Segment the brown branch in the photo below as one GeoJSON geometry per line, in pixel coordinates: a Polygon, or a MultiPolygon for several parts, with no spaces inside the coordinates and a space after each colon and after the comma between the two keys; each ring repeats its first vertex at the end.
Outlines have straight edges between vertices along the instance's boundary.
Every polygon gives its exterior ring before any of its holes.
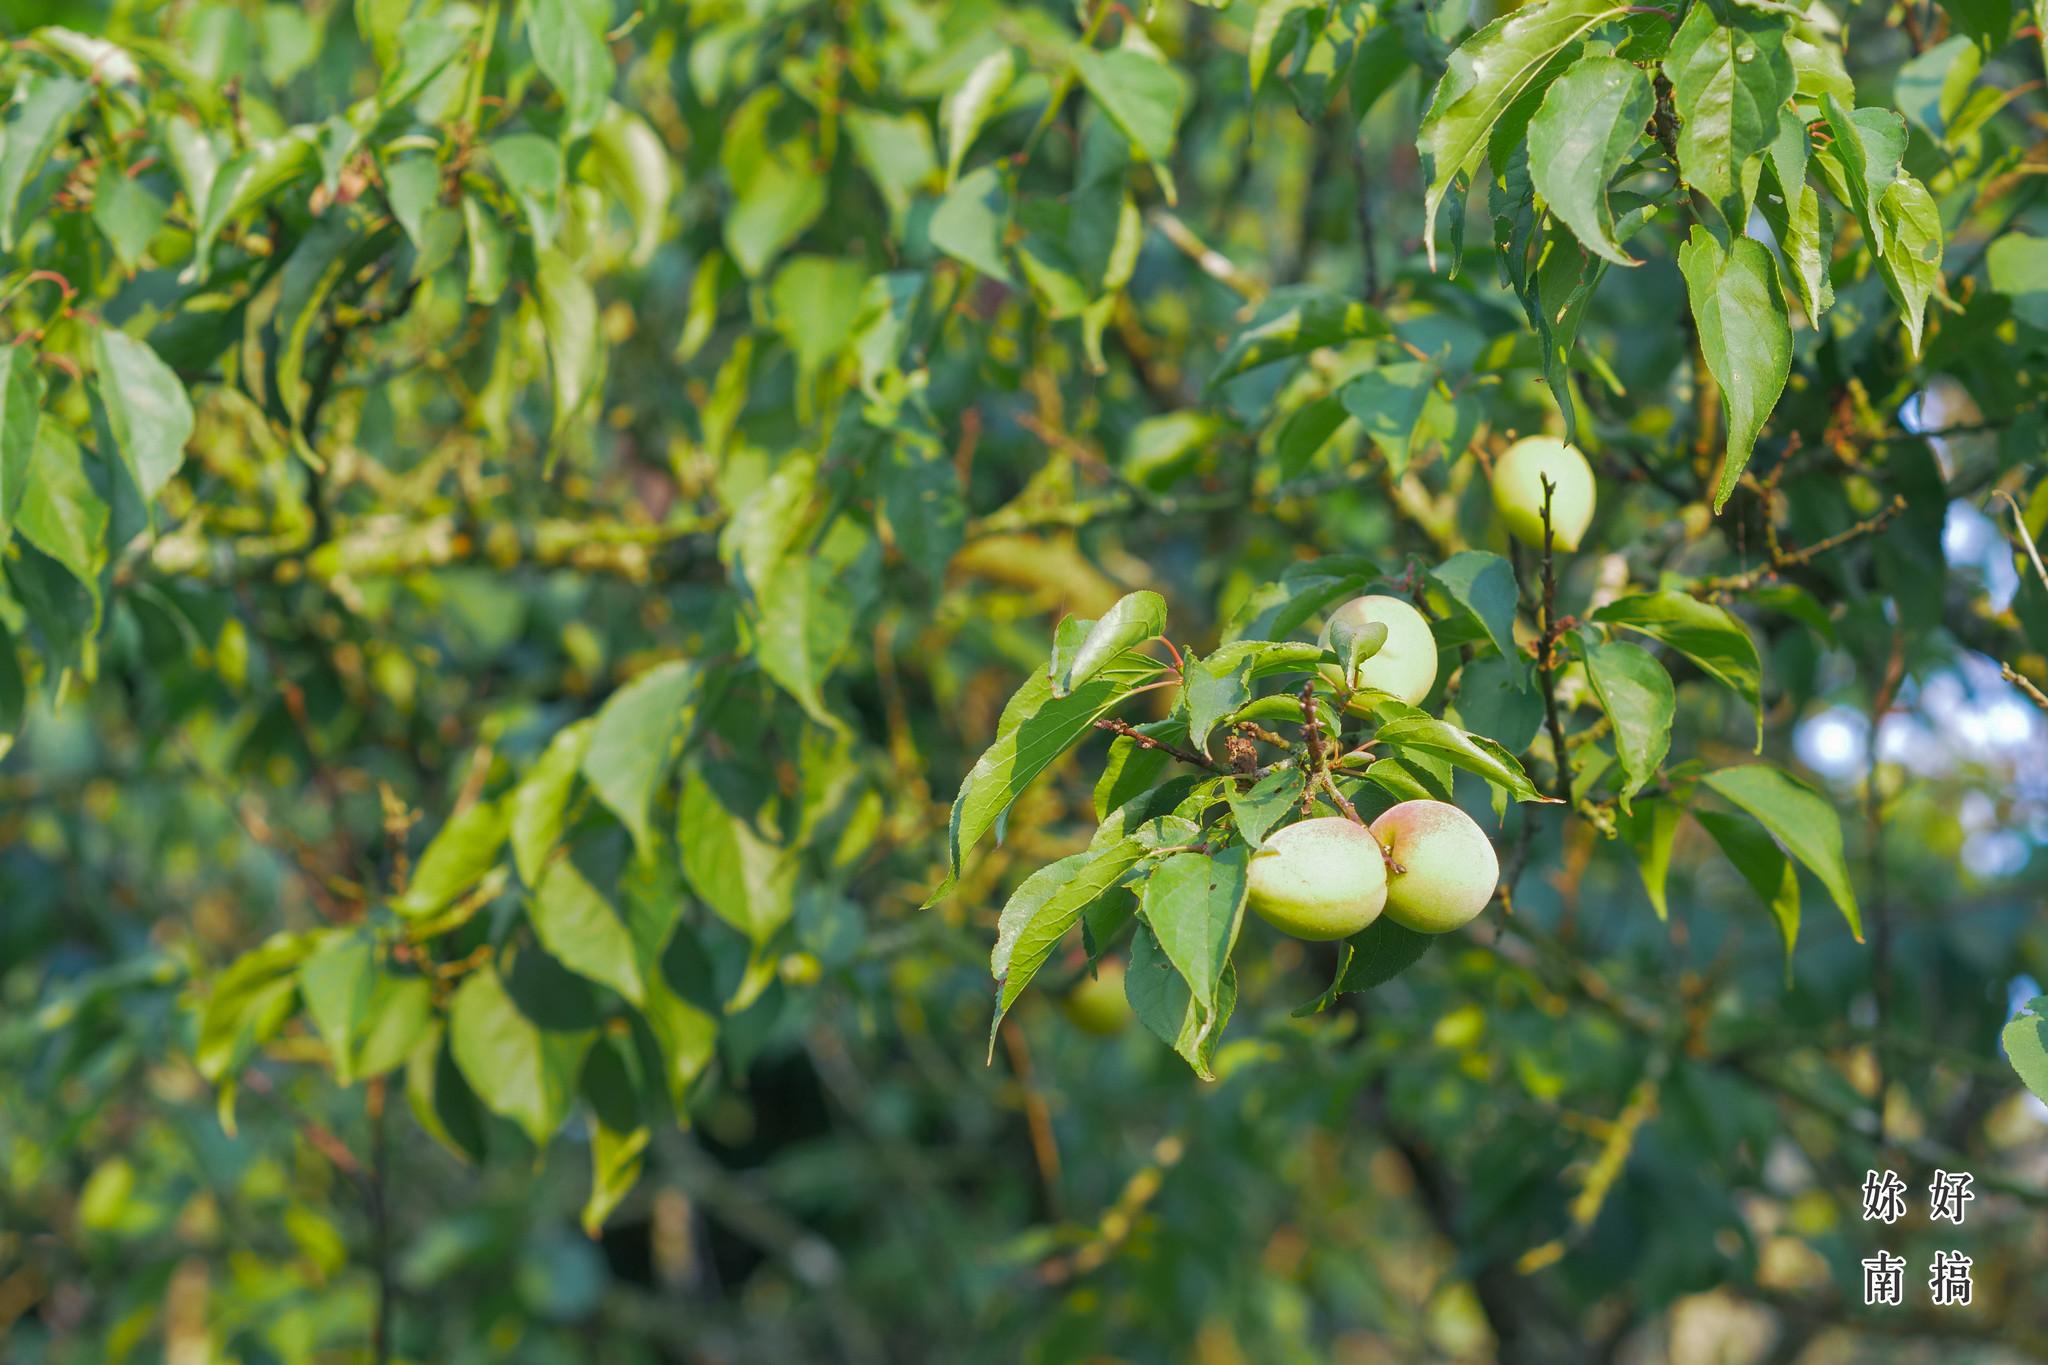
{"type": "Polygon", "coordinates": [[[1141,748],[1165,752],[1181,761],[1216,772],[1224,771],[1217,762],[1206,755],[1145,734],[1121,718],[1105,717],[1094,721],[1095,728],[1130,738],[1141,748]]]}
{"type": "Polygon", "coordinates": [[[1554,569],[1554,529],[1552,521],[1552,502],[1556,484],[1546,476],[1539,476],[1543,493],[1542,509],[1543,541],[1541,566],[1542,588],[1539,610],[1539,636],[1537,661],[1545,712],[1545,720],[1552,746],[1555,771],[1554,794],[1569,807],[1572,797],[1572,780],[1561,720],[1556,703],[1556,647],[1562,632],[1556,613],[1556,585],[1554,569]]]}
{"type": "MultiPolygon", "coordinates": [[[[1835,534],[1797,550],[1786,552],[1778,545],[1774,533],[1769,536],[1770,562],[1738,574],[1710,577],[1695,583],[1690,591],[1702,598],[1749,590],[1775,578],[1784,571],[1806,565],[1821,555],[1862,537],[1878,533],[1907,508],[1904,495],[1894,495],[1893,499],[1877,513],[1835,534]]],[[[1767,498],[1764,519],[1769,525],[1770,511],[1767,498]]]]}
{"type": "Polygon", "coordinates": [[[386,1115],[386,1087],[382,1077],[369,1081],[365,1090],[371,1138],[371,1163],[366,1187],[368,1211],[371,1225],[371,1253],[376,1285],[376,1300],[372,1339],[372,1354],[375,1365],[388,1365],[392,1357],[392,1321],[396,1295],[396,1283],[391,1251],[390,1206],[390,1169],[386,1115]]]}
{"type": "Polygon", "coordinates": [[[2042,690],[2029,679],[2015,670],[2010,663],[2001,661],[2001,677],[2022,689],[2036,704],[2044,709],[2048,709],[2048,694],[2044,694],[2042,690]]]}
{"type": "Polygon", "coordinates": [[[1020,1029],[1013,1027],[1002,1030],[1002,1035],[1020,1091],[1029,1136],[1046,1201],[1048,1214],[1056,1221],[1064,1221],[1065,1216],[1061,1185],[1061,1159],[1048,1107],[1036,1084],[1033,1066],[1027,1043],[1020,1029]]]}
{"type": "MultiPolygon", "coordinates": [[[[1377,303],[1380,295],[1380,283],[1375,250],[1375,232],[1371,211],[1368,170],[1362,132],[1350,137],[1351,162],[1355,180],[1356,214],[1360,230],[1360,251],[1362,260],[1364,297],[1368,303],[1377,303]]],[[[1353,111],[1362,117],[1364,110],[1353,111]]]]}

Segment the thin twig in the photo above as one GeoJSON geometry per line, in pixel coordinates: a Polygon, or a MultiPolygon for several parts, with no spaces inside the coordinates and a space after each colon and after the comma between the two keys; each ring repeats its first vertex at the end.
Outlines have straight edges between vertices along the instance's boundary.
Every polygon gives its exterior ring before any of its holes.
{"type": "MultiPolygon", "coordinates": [[[[1308,767],[1302,798],[1302,811],[1305,816],[1312,810],[1318,781],[1327,782],[1327,766],[1320,725],[1315,708],[1315,695],[1312,681],[1304,681],[1298,696],[1303,719],[1303,731],[1308,767]]],[[[1359,819],[1354,809],[1350,813],[1353,820],[1359,819]]],[[[1329,789],[1334,792],[1334,783],[1328,783],[1329,789]]]]}
{"type": "Polygon", "coordinates": [[[1215,760],[1205,755],[1146,734],[1120,718],[1104,717],[1093,722],[1096,728],[1130,738],[1141,748],[1165,752],[1184,762],[1218,772],[1224,771],[1215,760]]]}
{"type": "Polygon", "coordinates": [[[1027,1043],[1020,1029],[1012,1027],[1002,1030],[1002,1035],[1020,1091],[1030,1140],[1050,1216],[1056,1221],[1064,1221],[1060,1154],[1048,1107],[1036,1084],[1032,1062],[1027,1043]]]}
{"type": "Polygon", "coordinates": [[[1884,821],[1878,769],[1883,721],[1890,710],[1904,671],[1904,633],[1894,626],[1886,672],[1872,701],[1866,741],[1865,804],[1868,828],[1872,931],[1872,974],[1877,1036],[1871,1048],[1875,1064],[1874,1129],[1878,1146],[1886,1145],[1886,1099],[1891,1079],[1885,1037],[1889,1034],[1892,997],[1891,966],[1891,927],[1884,842],[1884,821]]]}
{"type": "Polygon", "coordinates": [[[2044,566],[2043,561],[2034,539],[2027,526],[2020,506],[2010,493],[2003,489],[1997,489],[1994,495],[2004,500],[2010,509],[2015,529],[2044,588],[2048,588],[2048,566],[2044,566]]]}
{"type": "Polygon", "coordinates": [[[1377,303],[1380,295],[1380,283],[1375,251],[1375,233],[1370,200],[1368,171],[1362,134],[1353,134],[1350,139],[1351,162],[1355,180],[1356,214],[1360,230],[1360,250],[1363,268],[1364,298],[1370,303],[1377,303]]]}
{"type": "MultiPolygon", "coordinates": [[[[1821,555],[1862,537],[1878,533],[1906,509],[1907,503],[1902,494],[1896,496],[1878,512],[1842,531],[1794,551],[1784,552],[1773,536],[1769,538],[1770,562],[1740,573],[1706,578],[1695,583],[1691,590],[1696,596],[1704,597],[1748,590],[1775,578],[1785,570],[1804,566],[1821,555]]],[[[1768,524],[1769,512],[1767,504],[1765,515],[1768,524]]]]}
{"type": "Polygon", "coordinates": [[[2048,696],[2028,678],[2021,674],[2008,662],[2001,661],[2001,677],[2022,689],[2036,704],[2044,709],[2048,709],[2048,696]]]}
{"type": "Polygon", "coordinates": [[[373,1335],[373,1358],[376,1365],[388,1365],[392,1357],[392,1323],[396,1286],[391,1251],[389,1204],[389,1160],[384,1081],[380,1078],[368,1082],[366,1096],[371,1136],[371,1162],[367,1184],[367,1192],[371,1230],[371,1251],[377,1290],[373,1335]]]}
{"type": "Polygon", "coordinates": [[[1569,807],[1572,797],[1572,780],[1561,720],[1557,707],[1555,680],[1557,643],[1561,633],[1556,612],[1556,586],[1554,570],[1554,530],[1552,520],[1552,501],[1556,484],[1546,476],[1539,476],[1543,494],[1542,509],[1543,541],[1541,565],[1542,592],[1539,609],[1539,643],[1537,660],[1545,711],[1545,720],[1552,746],[1555,770],[1554,794],[1569,807]]]}
{"type": "Polygon", "coordinates": [[[1154,209],[1152,220],[1169,242],[1190,258],[1203,272],[1232,290],[1251,304],[1259,303],[1267,292],[1264,284],[1244,272],[1226,256],[1206,244],[1184,220],[1166,209],[1154,209]]]}

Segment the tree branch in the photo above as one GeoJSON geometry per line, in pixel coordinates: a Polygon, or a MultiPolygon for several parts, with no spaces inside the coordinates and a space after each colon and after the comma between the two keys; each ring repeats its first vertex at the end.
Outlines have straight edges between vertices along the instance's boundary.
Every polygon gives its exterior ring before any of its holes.
{"type": "Polygon", "coordinates": [[[1539,608],[1539,640],[1537,660],[1545,713],[1545,721],[1553,749],[1555,773],[1553,794],[1569,807],[1572,799],[1572,780],[1561,720],[1557,706],[1555,680],[1557,643],[1561,635],[1555,606],[1556,586],[1554,568],[1554,529],[1552,521],[1552,502],[1556,484],[1546,476],[1540,476],[1543,495],[1542,508],[1543,541],[1541,567],[1542,591],[1539,608]]]}
{"type": "Polygon", "coordinates": [[[1146,734],[1120,718],[1104,717],[1093,722],[1095,727],[1133,740],[1140,748],[1164,752],[1183,762],[1215,772],[1225,771],[1215,760],[1205,755],[1146,734]]]}

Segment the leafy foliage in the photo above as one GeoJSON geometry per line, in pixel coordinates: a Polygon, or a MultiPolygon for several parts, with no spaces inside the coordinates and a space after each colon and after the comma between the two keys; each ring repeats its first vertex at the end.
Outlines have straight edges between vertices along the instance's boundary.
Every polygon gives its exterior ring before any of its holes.
{"type": "MultiPolygon", "coordinates": [[[[2048,485],[2039,477],[2047,346],[2036,33],[1994,4],[1915,12],[1741,3],[1007,5],[360,1],[351,5],[17,6],[0,157],[0,1089],[0,1354],[26,1359],[511,1357],[1329,1356],[1331,1323],[1366,1324],[1416,1355],[1565,1358],[1714,1284],[1814,1317],[1849,1301],[1858,1247],[1837,1174],[1879,1158],[1864,1112],[1924,1108],[1911,1156],[1973,1161],[2023,1208],[2042,1202],[1992,1103],[2044,1073],[2039,1001],[2007,1022],[2002,971],[2045,977],[2037,792],[2004,753],[1965,746],[1946,766],[1886,747],[1971,667],[2048,679],[2048,485]],[[1288,822],[1448,800],[1479,814],[1503,855],[1501,903],[1444,945],[1383,920],[1327,950],[1280,939],[1245,914],[1250,861],[1288,822]],[[1595,524],[1574,555],[1516,548],[1496,526],[1484,482],[1509,441],[1542,430],[1571,438],[1600,476],[1595,524]],[[1314,632],[1363,593],[1409,600],[1429,622],[1436,680],[1415,705],[1359,685],[1387,630],[1314,632]],[[1033,1003],[1118,958],[1139,1031],[1082,1046],[1033,1003]],[[1471,1302],[1379,1270],[1449,1241],[1471,1302]],[[1953,548],[1995,491],[2016,530],[1984,569],[1953,548]],[[1862,766],[1819,764],[1815,724],[1861,720],[1862,766]],[[1791,1142],[1818,1176],[1793,1196],[1764,1162],[1791,1142]],[[1809,878],[1841,913],[1801,920],[1809,878]]],[[[2016,1301],[1999,1324],[2039,1334],[2039,1306],[2016,1301]]]]}

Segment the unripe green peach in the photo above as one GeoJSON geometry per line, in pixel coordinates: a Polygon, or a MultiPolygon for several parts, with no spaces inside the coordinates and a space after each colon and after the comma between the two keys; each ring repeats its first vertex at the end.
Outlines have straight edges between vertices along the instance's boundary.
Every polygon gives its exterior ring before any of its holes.
{"type": "MultiPolygon", "coordinates": [[[[1387,627],[1387,638],[1378,650],[1360,664],[1357,676],[1358,686],[1387,693],[1410,705],[1417,704],[1429,693],[1437,674],[1438,660],[1436,644],[1426,619],[1409,603],[1397,597],[1375,594],[1353,598],[1332,612],[1317,641],[1324,648],[1332,648],[1333,633],[1347,626],[1353,628],[1376,622],[1387,627]]],[[[1341,668],[1326,664],[1321,671],[1334,685],[1344,685],[1341,668]]]]}
{"type": "Polygon", "coordinates": [[[1300,821],[1268,836],[1263,847],[1249,860],[1249,908],[1284,932],[1303,939],[1321,941],[1345,938],[1362,930],[1379,915],[1387,895],[1386,863],[1378,843],[1366,828],[1339,816],[1300,821]]]}
{"type": "Polygon", "coordinates": [[[1125,995],[1125,967],[1121,959],[1105,958],[1099,961],[1093,974],[1085,976],[1061,999],[1061,1008],[1071,1023],[1084,1032],[1099,1036],[1112,1036],[1124,1030],[1132,1020],[1133,1013],[1125,995]]]}
{"type": "Polygon", "coordinates": [[[1418,932],[1435,934],[1453,931],[1474,919],[1489,904],[1498,883],[1499,867],[1496,852],[1481,827],[1457,805],[1433,800],[1409,800],[1388,809],[1369,828],[1395,866],[1387,875],[1386,915],[1395,922],[1418,932]]]}
{"type": "Polygon", "coordinates": [[[1556,550],[1575,551],[1592,518],[1597,499],[1594,475],[1582,452],[1553,436],[1530,436],[1514,442],[1496,463],[1492,480],[1493,500],[1509,532],[1525,544],[1540,550],[1543,545],[1543,479],[1552,482],[1551,526],[1556,550]]]}

